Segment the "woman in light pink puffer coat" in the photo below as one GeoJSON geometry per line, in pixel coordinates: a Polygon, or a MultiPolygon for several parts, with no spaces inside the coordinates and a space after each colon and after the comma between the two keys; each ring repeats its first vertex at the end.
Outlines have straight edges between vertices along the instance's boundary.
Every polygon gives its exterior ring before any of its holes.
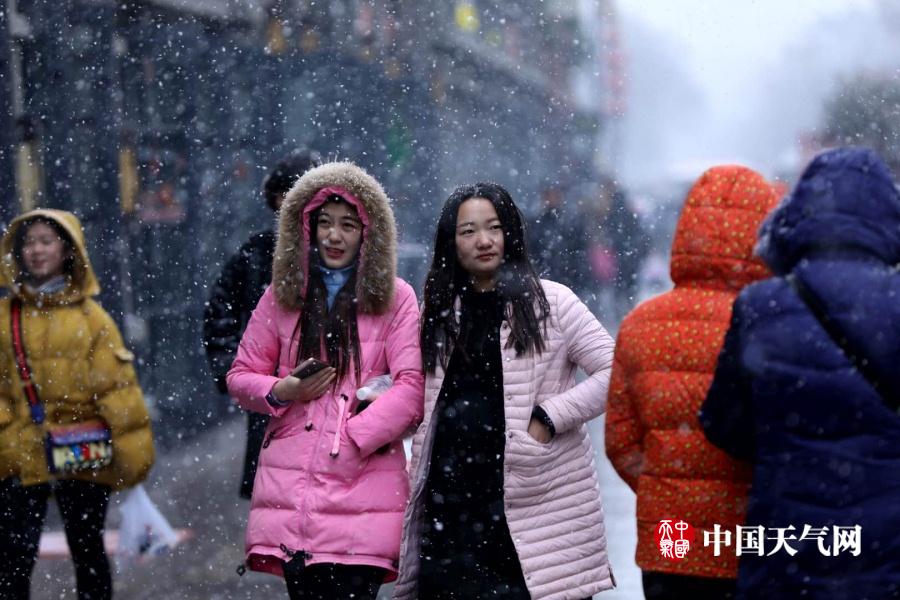
{"type": "Polygon", "coordinates": [[[396,578],[402,519],[409,492],[401,436],[422,419],[423,379],[418,338],[418,307],[412,287],[396,277],[396,228],[387,196],[375,179],[350,163],[331,163],[307,171],[288,193],[281,208],[272,283],[259,302],[246,329],[227,379],[229,390],[243,408],[272,415],[259,460],[246,537],[247,564],[251,569],[285,576],[291,598],[374,598],[381,583],[396,578]],[[364,381],[388,373],[394,385],[360,413],[355,391],[364,381]],[[297,365],[312,356],[331,366],[303,379],[290,375],[297,365]]]}
{"type": "Polygon", "coordinates": [[[438,226],[432,266],[426,284],[421,338],[426,379],[424,420],[413,440],[411,500],[404,519],[404,539],[395,598],[432,600],[484,598],[578,600],[615,586],[608,562],[600,490],[585,422],[604,412],[614,341],[579,299],[564,285],[538,279],[527,257],[522,217],[506,190],[494,183],[459,187],[444,205],[438,226]],[[589,376],[576,386],[575,373],[580,366],[589,376]]]}

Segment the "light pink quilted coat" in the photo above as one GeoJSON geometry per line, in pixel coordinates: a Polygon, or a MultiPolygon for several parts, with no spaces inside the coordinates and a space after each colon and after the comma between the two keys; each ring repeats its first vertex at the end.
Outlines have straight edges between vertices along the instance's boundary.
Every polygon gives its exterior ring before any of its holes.
{"type": "Polygon", "coordinates": [[[333,163],[308,171],[287,195],[280,213],[280,228],[273,266],[273,284],[266,290],[253,313],[227,379],[229,390],[243,408],[272,415],[260,456],[246,535],[247,564],[251,569],[282,575],[282,562],[295,552],[303,552],[308,565],[324,562],[376,566],[388,570],[388,581],[396,576],[403,515],[409,492],[405,455],[400,441],[405,433],[422,419],[423,379],[418,338],[419,309],[412,286],[394,276],[396,261],[393,216],[382,188],[361,169],[346,163],[333,163]],[[289,374],[297,361],[297,338],[290,342],[300,315],[297,299],[305,288],[308,266],[305,250],[309,243],[308,216],[324,199],[320,190],[334,186],[356,206],[365,228],[357,285],[361,381],[390,372],[394,385],[355,417],[357,382],[351,373],[337,388],[312,401],[275,408],[264,399],[279,378],[289,374]],[[387,453],[375,452],[385,444],[391,445],[387,453]]]}
{"type": "MultiPolygon", "coordinates": [[[[547,331],[547,347],[541,355],[516,357],[515,350],[504,347],[509,334],[508,322],[501,326],[506,427],[507,433],[504,463],[505,515],[532,599],[562,600],[584,598],[615,586],[607,557],[605,532],[599,484],[585,423],[604,412],[615,343],[583,303],[567,288],[554,282],[541,281],[552,309],[547,331]],[[538,443],[526,431],[535,405],[542,406],[556,426],[556,436],[547,444],[538,443]],[[576,386],[575,374],[579,365],[589,376],[576,386]]],[[[405,515],[399,579],[393,596],[397,600],[414,600],[417,596],[423,494],[429,466],[427,458],[431,453],[435,428],[434,408],[445,375],[439,368],[434,376],[426,376],[424,420],[414,437],[411,467],[411,499],[405,515]]]]}

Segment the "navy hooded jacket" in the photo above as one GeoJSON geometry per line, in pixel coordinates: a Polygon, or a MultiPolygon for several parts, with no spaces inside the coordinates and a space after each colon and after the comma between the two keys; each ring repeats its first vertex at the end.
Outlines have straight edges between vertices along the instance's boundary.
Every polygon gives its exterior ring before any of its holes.
{"type": "MultiPolygon", "coordinates": [[[[788,274],[802,281],[824,308],[830,320],[880,380],[882,389],[900,389],[900,275],[895,267],[900,261],[900,198],[886,166],[872,150],[844,148],[823,153],[813,160],[792,192],[763,224],[757,250],[776,276],[745,288],[735,302],[731,324],[700,419],[708,439],[728,452],[754,464],[754,477],[748,505],[747,526],[765,526],[767,537],[777,537],[775,528],[796,528],[783,532],[788,545],[798,553],[792,555],[783,547],[771,556],[742,554],[737,586],[743,598],[815,598],[858,600],[900,597],[900,417],[894,408],[900,399],[876,392],[785,279],[788,274]],[[861,526],[859,555],[854,557],[852,544],[836,553],[835,526],[861,526]]],[[[776,549],[776,539],[764,540],[764,555],[776,549]]]]}

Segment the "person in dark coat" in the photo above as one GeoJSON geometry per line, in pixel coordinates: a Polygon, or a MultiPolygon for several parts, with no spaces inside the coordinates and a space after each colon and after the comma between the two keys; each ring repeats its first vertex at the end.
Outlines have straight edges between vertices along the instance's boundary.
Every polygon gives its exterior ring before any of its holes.
{"type": "Polygon", "coordinates": [[[791,194],[762,225],[757,251],[776,276],[745,288],[734,304],[731,323],[700,419],[709,440],[736,457],[752,462],[754,470],[746,526],[766,528],[763,553],[742,551],[737,587],[741,598],[789,599],[868,600],[900,597],[900,418],[897,411],[900,385],[900,301],[900,198],[885,163],[873,152],[859,147],[828,151],[814,158],[791,194]]]}
{"type": "MultiPolygon", "coordinates": [[[[218,390],[227,395],[226,376],[234,360],[241,337],[253,310],[271,280],[273,255],[275,246],[275,233],[273,227],[254,234],[226,263],[214,286],[204,313],[204,340],[208,362],[218,390]]],[[[263,182],[263,192],[268,208],[277,213],[285,195],[300,176],[320,162],[316,152],[302,150],[293,152],[280,159],[263,182]]],[[[258,457],[268,419],[266,415],[248,412],[248,436],[239,494],[248,500],[251,496],[258,457]]]]}
{"type": "Polygon", "coordinates": [[[638,280],[641,267],[650,249],[649,238],[632,206],[626,191],[610,178],[602,176],[596,186],[589,186],[585,191],[582,219],[585,224],[586,238],[586,256],[592,281],[591,290],[594,294],[609,293],[612,306],[596,307],[599,312],[612,314],[615,321],[619,321],[636,304],[638,292],[638,280]]]}
{"type": "Polygon", "coordinates": [[[614,253],[616,265],[615,284],[615,294],[617,315],[624,315],[635,305],[638,291],[638,277],[641,266],[649,251],[649,239],[632,207],[625,191],[617,187],[612,193],[610,206],[602,225],[602,228],[609,239],[614,253]]]}
{"type": "Polygon", "coordinates": [[[546,184],[542,190],[542,211],[528,225],[527,233],[528,251],[533,258],[539,275],[556,281],[576,291],[583,287],[587,270],[586,247],[586,234],[581,219],[567,212],[564,205],[565,197],[563,190],[556,184],[546,184]]]}

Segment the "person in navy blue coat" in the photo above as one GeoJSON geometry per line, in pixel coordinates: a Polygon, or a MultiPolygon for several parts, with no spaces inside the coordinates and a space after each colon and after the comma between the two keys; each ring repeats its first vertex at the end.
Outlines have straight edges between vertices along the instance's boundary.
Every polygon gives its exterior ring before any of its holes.
{"type": "MultiPolygon", "coordinates": [[[[793,191],[762,225],[757,251],[775,276],[747,287],[735,301],[731,324],[700,419],[709,440],[736,457],[753,462],[754,474],[747,512],[747,527],[764,527],[763,554],[742,552],[738,580],[739,598],[869,600],[900,597],[900,415],[898,411],[900,377],[900,196],[885,164],[872,150],[844,148],[823,152],[810,163],[793,191]],[[797,293],[805,288],[816,311],[797,293]],[[816,312],[823,313],[828,329],[821,324],[816,312]]],[[[735,538],[724,551],[735,551],[735,538]]]]}

